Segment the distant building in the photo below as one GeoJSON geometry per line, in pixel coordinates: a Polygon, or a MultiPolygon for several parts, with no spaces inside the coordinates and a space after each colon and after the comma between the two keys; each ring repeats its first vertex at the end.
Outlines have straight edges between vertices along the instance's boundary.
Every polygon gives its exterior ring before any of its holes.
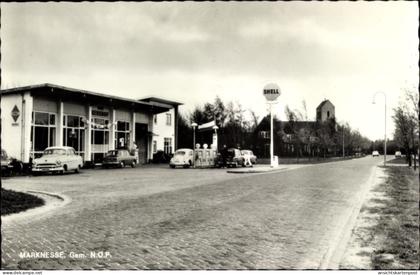
{"type": "MultiPolygon", "coordinates": [[[[301,144],[301,148],[299,149],[303,155],[313,155],[320,150],[315,144],[319,143],[319,138],[317,132],[322,123],[335,118],[335,106],[327,99],[320,103],[316,109],[316,121],[291,121],[293,122],[274,120],[274,134],[275,154],[282,156],[292,156],[296,155],[296,146],[298,140],[301,144]]],[[[269,157],[270,143],[270,131],[269,116],[266,116],[259,124],[256,129],[256,140],[258,141],[253,148],[256,154],[264,158],[269,157]]]]}
{"type": "Polygon", "coordinates": [[[325,121],[328,119],[335,117],[335,106],[328,100],[326,99],[320,103],[316,109],[316,121],[324,122],[325,121]]]}
{"type": "Polygon", "coordinates": [[[1,146],[10,155],[26,163],[32,159],[42,154],[45,148],[52,146],[70,146],[74,148],[77,154],[81,155],[85,162],[100,163],[108,150],[123,148],[130,150],[137,148],[139,155],[139,163],[145,163],[152,158],[154,141],[156,141],[156,149],[165,149],[171,152],[176,148],[177,140],[177,127],[176,122],[177,108],[181,103],[169,101],[159,98],[150,98],[142,100],[137,100],[108,95],[46,83],[46,84],[27,86],[1,90],[1,146]],[[155,115],[162,117],[163,123],[157,117],[157,125],[155,115]],[[160,124],[166,127],[157,126],[160,124]]]}

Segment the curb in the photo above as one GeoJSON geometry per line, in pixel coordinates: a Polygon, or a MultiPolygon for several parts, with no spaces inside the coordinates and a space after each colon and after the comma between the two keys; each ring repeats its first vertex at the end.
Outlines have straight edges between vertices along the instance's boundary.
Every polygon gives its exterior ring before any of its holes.
{"type": "Polygon", "coordinates": [[[243,174],[260,173],[267,173],[279,171],[286,170],[289,168],[282,167],[284,168],[279,168],[263,170],[233,170],[229,170],[225,171],[228,173],[239,174],[243,174]]]}
{"type": "Polygon", "coordinates": [[[335,245],[329,247],[327,251],[324,255],[319,266],[319,269],[338,270],[346,249],[348,243],[350,239],[353,229],[355,225],[361,209],[365,201],[366,197],[374,182],[375,181],[378,167],[374,166],[371,170],[370,175],[364,187],[360,193],[359,199],[351,210],[349,215],[346,221],[342,225],[339,231],[339,234],[335,236],[335,245]]]}
{"type": "Polygon", "coordinates": [[[44,201],[44,205],[39,207],[33,208],[17,213],[11,214],[6,216],[2,216],[1,219],[2,223],[19,222],[28,222],[45,217],[46,216],[57,209],[71,202],[70,198],[66,196],[47,192],[31,190],[16,190],[14,191],[26,193],[36,196],[44,201]]]}

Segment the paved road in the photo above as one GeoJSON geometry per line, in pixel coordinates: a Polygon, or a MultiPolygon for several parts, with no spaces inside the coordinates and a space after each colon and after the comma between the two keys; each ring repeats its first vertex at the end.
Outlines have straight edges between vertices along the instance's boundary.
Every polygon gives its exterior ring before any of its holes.
{"type": "Polygon", "coordinates": [[[81,175],[50,176],[14,178],[3,181],[3,187],[18,190],[38,190],[62,194],[71,198],[71,202],[46,216],[2,224],[2,268],[17,269],[283,269],[318,268],[334,238],[347,217],[369,176],[372,167],[380,163],[381,159],[368,157],[360,159],[308,166],[297,169],[264,174],[229,174],[224,170],[167,169],[166,167],[92,171],[87,169],[81,175]],[[19,252],[64,251],[66,259],[47,258],[19,258],[19,252]],[[105,251],[112,255],[108,258],[90,258],[90,251],[105,251]],[[68,257],[70,252],[87,255],[85,259],[68,257]]]}

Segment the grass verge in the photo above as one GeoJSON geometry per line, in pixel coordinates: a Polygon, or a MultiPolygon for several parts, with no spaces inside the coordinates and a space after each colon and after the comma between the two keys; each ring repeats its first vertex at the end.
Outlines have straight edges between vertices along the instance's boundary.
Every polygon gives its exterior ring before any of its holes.
{"type": "Polygon", "coordinates": [[[386,181],[376,187],[374,191],[382,193],[385,199],[378,200],[374,206],[364,209],[370,213],[379,215],[378,222],[370,228],[371,233],[373,237],[371,247],[374,247],[371,257],[371,264],[372,269],[419,269],[419,263],[419,175],[412,168],[393,166],[384,168],[387,175],[386,181]]]}
{"type": "Polygon", "coordinates": [[[7,215],[20,212],[32,208],[44,205],[44,200],[32,195],[14,191],[8,190],[1,188],[1,215],[7,215]]]}

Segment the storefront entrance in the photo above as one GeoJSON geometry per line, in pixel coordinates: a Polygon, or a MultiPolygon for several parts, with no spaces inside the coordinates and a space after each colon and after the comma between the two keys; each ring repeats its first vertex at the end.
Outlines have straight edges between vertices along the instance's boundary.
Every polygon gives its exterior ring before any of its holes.
{"type": "Polygon", "coordinates": [[[91,147],[92,161],[95,163],[101,163],[105,155],[109,150],[109,139],[110,129],[109,120],[101,118],[92,118],[91,127],[91,147]]]}
{"type": "Polygon", "coordinates": [[[147,163],[147,159],[148,141],[148,125],[146,124],[140,123],[136,123],[136,131],[135,136],[136,138],[135,143],[137,146],[139,153],[139,164],[143,164],[147,163]]]}

